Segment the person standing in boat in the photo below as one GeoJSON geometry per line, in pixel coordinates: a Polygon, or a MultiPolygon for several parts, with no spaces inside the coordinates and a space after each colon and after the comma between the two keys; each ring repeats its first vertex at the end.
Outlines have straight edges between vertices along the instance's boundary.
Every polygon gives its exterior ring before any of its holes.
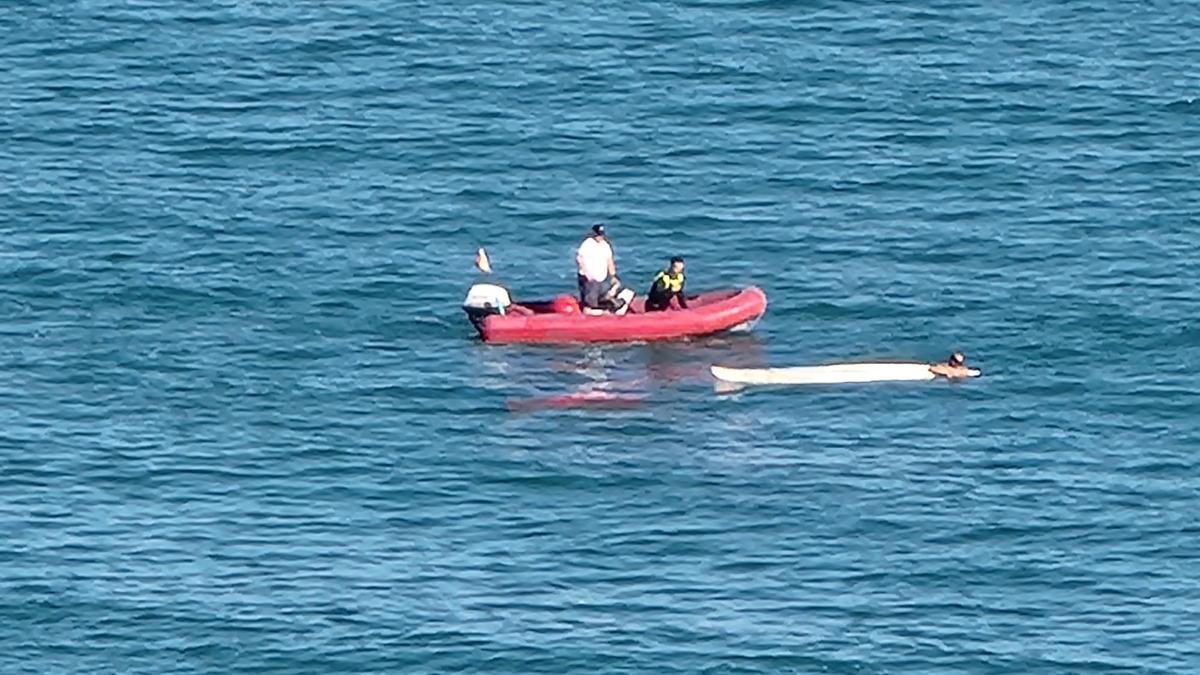
{"type": "Polygon", "coordinates": [[[645,305],[645,311],[649,312],[666,310],[670,308],[672,299],[676,299],[680,309],[688,309],[686,297],[684,293],[685,277],[684,272],[685,264],[683,258],[676,256],[671,259],[667,268],[659,272],[654,279],[650,288],[645,305]]]}
{"type": "Polygon", "coordinates": [[[586,308],[611,311],[615,310],[612,299],[619,284],[616,275],[615,260],[611,244],[607,237],[604,225],[597,224],[592,227],[589,235],[579,246],[576,257],[581,305],[586,308]]]}

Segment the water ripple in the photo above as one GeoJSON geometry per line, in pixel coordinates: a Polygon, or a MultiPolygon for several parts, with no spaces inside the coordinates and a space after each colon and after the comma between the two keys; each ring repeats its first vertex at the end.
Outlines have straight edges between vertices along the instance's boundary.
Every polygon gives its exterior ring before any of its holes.
{"type": "Polygon", "coordinates": [[[0,549],[0,670],[7,672],[484,672],[1185,673],[1200,665],[1194,570],[1198,538],[1196,293],[1198,16],[1188,3],[1095,2],[1049,6],[940,0],[928,6],[728,0],[561,6],[527,3],[350,3],[17,4],[0,16],[0,166],[9,182],[0,197],[2,343],[0,549]],[[459,310],[475,247],[488,245],[500,276],[521,298],[573,287],[572,247],[591,222],[608,222],[624,278],[640,286],[669,255],[687,255],[691,287],[758,283],[772,302],[755,334],[662,345],[491,348],[474,342],[459,310]],[[976,383],[713,392],[706,366],[939,358],[962,347],[987,373],[976,383]],[[634,405],[600,409],[545,404],[563,394],[598,391],[628,396],[634,405]]]}

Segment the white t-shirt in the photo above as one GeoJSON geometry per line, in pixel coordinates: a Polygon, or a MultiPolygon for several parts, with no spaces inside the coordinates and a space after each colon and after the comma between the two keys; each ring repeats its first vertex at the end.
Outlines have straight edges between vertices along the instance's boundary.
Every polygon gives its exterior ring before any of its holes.
{"type": "Polygon", "coordinates": [[[609,265],[613,258],[613,252],[607,240],[590,237],[581,242],[577,254],[578,273],[590,281],[603,281],[608,277],[609,265]]]}

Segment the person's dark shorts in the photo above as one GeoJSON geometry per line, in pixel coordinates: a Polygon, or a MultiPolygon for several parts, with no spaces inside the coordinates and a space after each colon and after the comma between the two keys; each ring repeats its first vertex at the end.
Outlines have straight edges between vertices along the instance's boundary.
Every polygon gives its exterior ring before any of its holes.
{"type": "Polygon", "coordinates": [[[578,278],[581,304],[585,307],[596,309],[604,309],[605,298],[612,288],[613,282],[611,276],[602,281],[594,281],[587,279],[583,276],[579,274],[578,278]]]}
{"type": "Polygon", "coordinates": [[[668,298],[664,301],[656,302],[647,298],[644,307],[646,312],[652,312],[665,311],[670,309],[670,298],[668,298]]]}

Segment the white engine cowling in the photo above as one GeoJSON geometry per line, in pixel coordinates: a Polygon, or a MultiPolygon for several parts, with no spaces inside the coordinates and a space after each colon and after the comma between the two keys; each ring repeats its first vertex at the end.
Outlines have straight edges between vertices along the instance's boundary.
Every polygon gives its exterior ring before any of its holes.
{"type": "Polygon", "coordinates": [[[498,285],[481,283],[471,286],[463,303],[463,308],[467,310],[474,310],[478,312],[504,314],[512,303],[511,298],[507,290],[498,285]]]}

